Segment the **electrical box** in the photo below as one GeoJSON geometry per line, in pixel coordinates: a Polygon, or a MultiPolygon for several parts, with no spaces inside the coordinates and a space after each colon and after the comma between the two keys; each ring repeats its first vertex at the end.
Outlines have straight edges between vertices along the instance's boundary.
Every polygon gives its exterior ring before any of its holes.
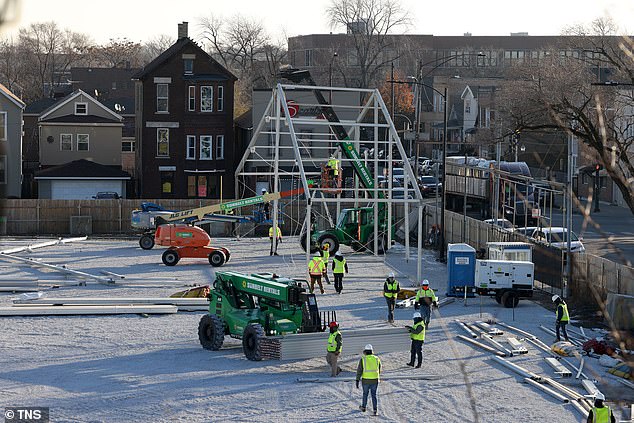
{"type": "Polygon", "coordinates": [[[476,286],[475,285],[476,250],[468,244],[449,244],[447,251],[448,279],[448,285],[447,296],[464,296],[465,288],[469,296],[474,297],[474,290],[468,288],[476,286]]]}
{"type": "Polygon", "coordinates": [[[532,290],[534,278],[534,266],[533,262],[519,261],[493,260],[476,260],[475,277],[475,284],[478,288],[493,291],[501,289],[507,289],[532,290]]]}
{"type": "Polygon", "coordinates": [[[488,260],[517,261],[532,262],[532,249],[531,244],[522,242],[487,242],[488,260]]]}

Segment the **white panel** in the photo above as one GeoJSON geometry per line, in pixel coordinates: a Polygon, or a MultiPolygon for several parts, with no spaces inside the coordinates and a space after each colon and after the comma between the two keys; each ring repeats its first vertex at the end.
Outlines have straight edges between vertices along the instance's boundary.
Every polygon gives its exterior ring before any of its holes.
{"type": "Polygon", "coordinates": [[[122,194],[122,187],[121,181],[117,180],[92,181],[70,180],[53,180],[51,183],[51,199],[63,199],[67,200],[76,199],[90,199],[99,192],[109,191],[116,192],[121,196],[122,194]]]}

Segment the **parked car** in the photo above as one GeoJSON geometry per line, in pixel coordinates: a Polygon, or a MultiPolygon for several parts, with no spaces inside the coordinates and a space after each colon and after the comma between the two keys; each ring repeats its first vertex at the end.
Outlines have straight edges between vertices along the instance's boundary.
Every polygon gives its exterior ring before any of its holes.
{"type": "MultiPolygon", "coordinates": [[[[547,228],[538,228],[533,232],[532,236],[536,241],[562,249],[567,249],[567,238],[568,232],[567,228],[559,227],[551,227],[547,228]]],[[[570,230],[571,252],[585,252],[585,248],[581,241],[583,240],[570,230]]]]}
{"type": "Polygon", "coordinates": [[[116,192],[98,192],[94,197],[93,195],[93,199],[121,199],[120,195],[116,192]]]}
{"type": "Polygon", "coordinates": [[[419,179],[419,185],[421,192],[422,196],[434,195],[438,192],[441,192],[442,188],[442,184],[433,176],[420,176],[419,179]]]}
{"type": "MultiPolygon", "coordinates": [[[[400,188],[396,188],[391,191],[392,193],[392,198],[395,199],[404,199],[405,193],[405,189],[401,187],[400,188]]],[[[414,198],[411,189],[407,189],[407,199],[412,199],[414,198]]]]}
{"type": "MultiPolygon", "coordinates": [[[[377,177],[378,187],[384,189],[388,189],[389,187],[389,179],[384,176],[379,176],[377,177]]],[[[396,178],[392,178],[392,188],[395,188],[402,187],[402,180],[400,180],[396,178]]]]}
{"type": "Polygon", "coordinates": [[[499,219],[488,219],[483,221],[486,223],[492,225],[498,226],[501,228],[506,231],[512,231],[516,228],[515,227],[512,222],[506,219],[502,218],[497,218],[499,219]]]}
{"type": "Polygon", "coordinates": [[[528,237],[531,238],[536,229],[538,229],[538,227],[532,226],[528,227],[523,227],[517,228],[513,231],[528,237]]]}

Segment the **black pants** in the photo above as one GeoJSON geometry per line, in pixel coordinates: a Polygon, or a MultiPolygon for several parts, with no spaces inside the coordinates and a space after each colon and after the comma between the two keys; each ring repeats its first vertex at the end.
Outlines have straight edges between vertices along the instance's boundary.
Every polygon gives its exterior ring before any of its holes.
{"type": "Polygon", "coordinates": [[[343,287],[342,283],[344,274],[342,273],[333,273],[334,277],[334,286],[337,293],[341,293],[343,288],[343,287]]]}
{"type": "Polygon", "coordinates": [[[394,318],[394,311],[395,307],[396,299],[395,297],[385,297],[387,303],[388,309],[388,320],[393,322],[394,318]]]}
{"type": "Polygon", "coordinates": [[[422,363],[422,350],[423,342],[425,341],[419,340],[413,340],[412,338],[411,343],[411,356],[410,363],[414,364],[415,362],[415,358],[417,358],[417,364],[415,365],[420,366],[422,363]]]}
{"type": "Polygon", "coordinates": [[[565,340],[568,341],[568,337],[566,329],[567,322],[557,321],[556,326],[556,337],[557,341],[560,341],[560,327],[565,340]]]}

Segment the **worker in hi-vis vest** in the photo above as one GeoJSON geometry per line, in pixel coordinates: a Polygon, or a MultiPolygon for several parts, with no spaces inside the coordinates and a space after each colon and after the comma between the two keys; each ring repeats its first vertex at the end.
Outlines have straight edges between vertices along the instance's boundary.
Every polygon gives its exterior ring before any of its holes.
{"type": "Polygon", "coordinates": [[[552,295],[552,300],[556,305],[556,342],[559,342],[561,340],[560,335],[560,329],[566,341],[570,341],[569,340],[566,329],[566,325],[568,324],[569,320],[569,314],[568,310],[567,305],[560,296],[556,295],[552,295]]]}
{"type": "Polygon", "coordinates": [[[421,282],[421,288],[417,292],[415,300],[415,309],[420,311],[422,316],[425,327],[427,329],[429,325],[431,314],[431,306],[437,307],[437,298],[433,290],[429,286],[429,281],[426,279],[421,282]]]}
{"type": "Polygon", "coordinates": [[[330,244],[327,242],[323,244],[321,251],[321,256],[324,263],[325,269],[324,274],[324,278],[327,284],[330,284],[330,280],[329,280],[327,271],[328,269],[330,254],[330,244]]]}
{"type": "Polygon", "coordinates": [[[277,248],[282,241],[282,234],[281,230],[279,226],[277,226],[277,238],[277,243],[275,246],[275,251],[274,248],[274,243],[273,238],[274,228],[275,227],[271,226],[268,233],[271,245],[270,252],[271,257],[272,256],[274,255],[278,256],[277,249],[277,248]]]}
{"type": "Polygon", "coordinates": [[[308,265],[308,269],[310,277],[310,284],[309,288],[311,293],[313,294],[315,282],[319,285],[322,295],[325,292],[323,286],[322,281],[322,277],[325,271],[325,266],[321,256],[317,254],[310,260],[308,265]]]}
{"type": "Polygon", "coordinates": [[[595,398],[594,405],[588,415],[586,422],[589,423],[616,423],[616,420],[612,412],[611,408],[604,404],[605,398],[604,394],[600,392],[595,392],[595,398]]]}
{"type": "Polygon", "coordinates": [[[416,368],[420,368],[422,364],[422,348],[425,338],[426,331],[422,316],[419,312],[415,312],[413,315],[414,326],[404,326],[409,330],[411,341],[411,351],[410,349],[411,356],[410,361],[406,364],[413,367],[415,364],[415,359],[417,359],[416,368]]]}
{"type": "Polygon", "coordinates": [[[332,267],[334,278],[334,286],[337,293],[341,294],[343,287],[342,281],[343,283],[344,272],[349,273],[348,265],[346,260],[338,250],[333,259],[332,267]]]}
{"type": "Polygon", "coordinates": [[[330,331],[330,334],[328,340],[326,361],[331,367],[331,377],[335,377],[342,371],[340,367],[338,367],[338,358],[342,350],[342,336],[339,327],[338,323],[335,321],[331,321],[328,326],[330,331]]]}
{"type": "Polygon", "coordinates": [[[394,272],[391,272],[386,279],[384,283],[383,290],[384,296],[386,300],[388,308],[388,322],[394,322],[394,312],[397,296],[400,290],[399,282],[395,278],[394,272]]]}
{"type": "Polygon", "coordinates": [[[374,415],[378,415],[378,409],[377,390],[379,382],[379,378],[381,371],[381,359],[373,353],[373,348],[371,344],[367,344],[364,349],[362,358],[361,358],[357,367],[356,380],[356,387],[359,388],[359,382],[361,381],[363,388],[363,394],[362,405],[359,407],[362,412],[365,412],[367,406],[368,394],[371,394],[374,415]]]}

